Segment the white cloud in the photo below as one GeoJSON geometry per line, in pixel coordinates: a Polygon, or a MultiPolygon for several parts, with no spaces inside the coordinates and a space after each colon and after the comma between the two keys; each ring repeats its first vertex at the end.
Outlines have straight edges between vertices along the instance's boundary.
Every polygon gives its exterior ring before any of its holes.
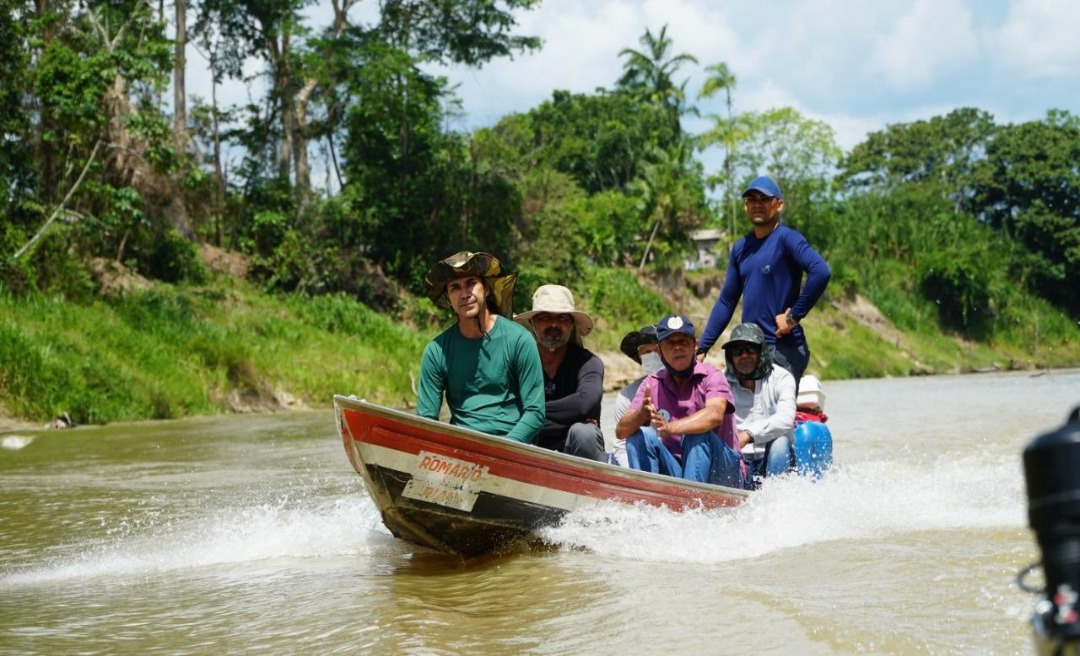
{"type": "Polygon", "coordinates": [[[1031,77],[1040,78],[1066,77],[1075,80],[1080,73],[1080,41],[1077,31],[1080,26],[1080,4],[1072,0],[1024,0],[1011,2],[1006,23],[990,38],[999,61],[1007,68],[1031,77]]]}
{"type": "MultiPolygon", "coordinates": [[[[646,28],[656,31],[667,24],[674,52],[694,54],[702,65],[681,68],[680,74],[691,78],[686,88],[693,98],[701,87],[704,66],[724,62],[737,79],[733,97],[736,112],[792,107],[805,116],[831,125],[845,151],[888,124],[927,119],[967,105],[989,111],[1001,122],[1041,119],[1050,107],[1080,113],[1080,95],[1074,91],[1080,72],[1080,40],[1073,32],[1080,23],[1080,2],[1073,0],[913,0],[881,2],[849,0],[544,0],[535,11],[518,13],[516,33],[541,36],[544,49],[533,54],[492,61],[480,70],[457,67],[443,72],[458,84],[465,114],[459,129],[491,125],[509,113],[527,111],[550,97],[555,89],[591,94],[597,87],[612,88],[623,70],[619,50],[640,47],[639,40],[646,28]]],[[[703,113],[726,113],[720,95],[698,104],[703,113]]],[[[220,91],[246,101],[243,86],[236,83],[220,91]]],[[[194,73],[189,79],[189,91],[208,95],[196,82],[194,73]]],[[[189,50],[193,68],[206,66],[189,50]]],[[[378,3],[367,0],[359,5],[371,11],[378,3]]]]}
{"type": "Polygon", "coordinates": [[[928,85],[943,73],[950,73],[970,65],[979,55],[978,42],[974,30],[971,11],[961,0],[916,0],[910,11],[901,17],[893,29],[879,40],[874,50],[874,62],[892,85],[900,89],[912,89],[928,85]]]}
{"type": "Polygon", "coordinates": [[[451,80],[462,84],[458,94],[464,98],[470,125],[489,125],[510,111],[524,111],[549,98],[553,90],[562,89],[577,93],[592,93],[597,87],[612,88],[621,75],[624,59],[618,55],[625,48],[641,49],[639,41],[648,28],[655,36],[666,24],[668,37],[673,41],[672,54],[686,53],[695,55],[701,66],[686,65],[679,74],[692,78],[686,90],[695,96],[703,79],[702,69],[711,64],[730,61],[733,53],[739,52],[739,40],[725,11],[704,0],[608,0],[604,2],[581,2],[577,0],[546,0],[537,11],[519,15],[520,33],[539,36],[545,43],[540,53],[491,62],[480,70],[455,67],[447,72],[451,80]]]}

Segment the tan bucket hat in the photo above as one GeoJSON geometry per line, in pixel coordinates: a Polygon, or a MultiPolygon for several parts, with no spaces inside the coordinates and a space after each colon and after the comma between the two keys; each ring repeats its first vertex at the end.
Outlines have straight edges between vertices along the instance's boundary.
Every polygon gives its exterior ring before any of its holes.
{"type": "Polygon", "coordinates": [[[461,251],[438,262],[429,269],[424,278],[428,297],[439,306],[453,310],[446,295],[446,284],[454,279],[472,276],[481,277],[491,290],[490,298],[494,301],[496,313],[509,318],[513,316],[512,308],[513,290],[517,280],[517,274],[505,271],[497,258],[489,253],[461,251]]]}
{"type": "Polygon", "coordinates": [[[573,316],[576,328],[573,340],[578,346],[582,345],[582,338],[590,333],[593,327],[593,321],[587,313],[575,310],[574,299],[571,291],[564,286],[550,284],[541,286],[534,292],[532,309],[515,316],[514,320],[532,330],[531,320],[536,315],[541,313],[558,314],[568,314],[573,316]]]}

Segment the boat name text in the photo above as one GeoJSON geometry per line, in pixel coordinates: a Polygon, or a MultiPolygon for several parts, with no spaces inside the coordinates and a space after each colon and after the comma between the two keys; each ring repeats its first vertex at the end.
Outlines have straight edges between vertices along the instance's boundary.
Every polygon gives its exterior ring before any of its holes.
{"type": "Polygon", "coordinates": [[[464,511],[471,512],[488,471],[488,467],[441,455],[423,451],[418,454],[414,474],[401,493],[406,497],[464,511]]]}
{"type": "Polygon", "coordinates": [[[482,466],[433,454],[422,454],[420,468],[437,474],[441,474],[447,478],[456,478],[461,480],[474,482],[479,480],[486,473],[487,468],[482,466]]]}

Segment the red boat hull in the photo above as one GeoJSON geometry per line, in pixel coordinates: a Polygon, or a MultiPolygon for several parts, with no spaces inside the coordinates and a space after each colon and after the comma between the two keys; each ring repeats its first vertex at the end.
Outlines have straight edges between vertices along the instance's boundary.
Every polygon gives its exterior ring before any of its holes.
{"type": "Polygon", "coordinates": [[[401,539],[465,557],[473,557],[497,551],[533,536],[536,529],[557,524],[566,513],[607,503],[642,504],[678,509],[735,507],[748,497],[745,491],[667,477],[596,462],[438,422],[343,396],[334,396],[336,417],[347,455],[355,470],[360,473],[389,530],[401,539]]]}

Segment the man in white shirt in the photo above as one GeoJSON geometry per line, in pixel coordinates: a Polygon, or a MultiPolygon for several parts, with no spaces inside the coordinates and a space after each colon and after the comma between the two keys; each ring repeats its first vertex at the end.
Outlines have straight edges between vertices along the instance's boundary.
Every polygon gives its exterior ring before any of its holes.
{"type": "Polygon", "coordinates": [[[749,473],[753,476],[755,488],[765,476],[782,474],[792,470],[794,460],[793,435],[796,401],[796,386],[794,377],[784,368],[773,365],[769,352],[765,347],[765,337],[760,327],[751,323],[743,323],[734,328],[729,339],[723,346],[727,365],[725,373],[734,397],[737,433],[749,473]]]}

